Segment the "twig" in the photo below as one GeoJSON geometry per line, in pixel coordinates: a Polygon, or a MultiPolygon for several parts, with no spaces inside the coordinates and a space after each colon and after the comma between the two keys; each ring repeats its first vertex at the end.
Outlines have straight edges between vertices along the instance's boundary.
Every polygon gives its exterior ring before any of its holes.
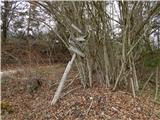
{"type": "Polygon", "coordinates": [[[156,89],[155,96],[154,100],[156,101],[158,94],[159,85],[158,84],[158,76],[159,70],[157,65],[156,74],[156,89]]]}
{"type": "MultiPolygon", "coordinates": [[[[59,84],[59,81],[54,82],[56,83],[51,83],[50,85],[50,89],[51,88],[56,85],[59,84]]],[[[69,84],[73,82],[72,80],[74,79],[69,79],[64,82],[71,82],[69,84]]],[[[67,84],[67,86],[68,86],[68,85],[67,84]]],[[[64,87],[64,89],[65,89],[65,88],[64,87]]]]}
{"type": "Polygon", "coordinates": [[[81,86],[73,89],[72,89],[60,97],[61,98],[62,98],[70,93],[75,90],[81,88],[81,86]]]}
{"type": "Polygon", "coordinates": [[[71,24],[71,28],[72,27],[78,32],[82,34],[82,32],[78,27],[73,24],[71,24]]]}
{"type": "Polygon", "coordinates": [[[140,93],[141,95],[143,91],[148,83],[152,77],[153,76],[153,72],[152,72],[148,79],[145,83],[140,93]]]}
{"type": "Polygon", "coordinates": [[[124,70],[124,63],[122,63],[121,69],[119,74],[117,78],[116,79],[115,86],[114,84],[113,90],[113,92],[116,88],[122,74],[124,70]]]}
{"type": "Polygon", "coordinates": [[[93,100],[92,100],[89,107],[86,112],[86,116],[88,114],[90,110],[93,103],[93,100]]]}
{"type": "Polygon", "coordinates": [[[79,75],[79,72],[72,80],[71,78],[71,82],[63,89],[65,89],[71,85],[72,85],[72,84],[76,79],[79,75]]]}
{"type": "Polygon", "coordinates": [[[160,102],[154,100],[150,100],[153,102],[159,105],[160,105],[160,102]]]}

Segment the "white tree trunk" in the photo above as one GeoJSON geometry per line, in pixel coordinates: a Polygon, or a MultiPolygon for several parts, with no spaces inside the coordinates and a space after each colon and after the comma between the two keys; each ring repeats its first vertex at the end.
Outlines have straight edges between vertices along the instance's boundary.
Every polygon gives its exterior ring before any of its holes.
{"type": "Polygon", "coordinates": [[[53,99],[51,103],[51,105],[54,105],[57,101],[58,100],[64,85],[65,80],[66,80],[70,70],[74,61],[76,57],[76,56],[75,52],[72,56],[72,59],[69,61],[67,66],[62,77],[59,85],[56,91],[53,99]]]}

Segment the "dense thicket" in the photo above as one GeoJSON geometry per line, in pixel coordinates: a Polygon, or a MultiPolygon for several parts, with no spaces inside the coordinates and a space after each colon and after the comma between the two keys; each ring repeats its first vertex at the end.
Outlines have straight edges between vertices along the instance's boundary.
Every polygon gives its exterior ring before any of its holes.
{"type": "MultiPolygon", "coordinates": [[[[111,2],[98,1],[68,2],[42,1],[44,2],[30,2],[33,8],[40,7],[41,9],[36,10],[43,10],[43,13],[45,13],[54,21],[55,25],[54,27],[50,26],[47,22],[45,22],[41,19],[36,18],[36,13],[30,18],[30,13],[29,15],[27,32],[29,35],[29,28],[33,26],[30,24],[31,20],[34,21],[35,19],[30,19],[33,17],[38,21],[46,25],[50,29],[50,33],[54,35],[58,40],[62,41],[66,48],[72,53],[76,53],[76,62],[75,62],[79,72],[81,82],[85,88],[91,86],[96,82],[97,82],[103,85],[104,84],[108,87],[110,87],[114,90],[119,86],[126,88],[134,93],[133,94],[134,96],[139,89],[139,84],[141,80],[140,76],[138,73],[144,70],[142,64],[143,62],[145,66],[152,67],[152,72],[155,70],[157,75],[155,79],[158,87],[158,78],[160,59],[160,54],[159,50],[160,46],[160,36],[159,32],[160,28],[160,2],[157,1],[153,2],[146,2],[138,1],[123,2],[119,1],[111,2]]],[[[3,30],[5,33],[5,28],[3,30]]]]}
{"type": "MultiPolygon", "coordinates": [[[[38,4],[44,7],[53,17],[59,27],[59,31],[53,31],[63,42],[70,51],[77,54],[76,60],[76,64],[80,74],[81,81],[84,87],[88,86],[92,86],[94,80],[101,84],[105,83],[108,87],[112,86],[116,90],[117,84],[126,86],[130,90],[132,90],[134,95],[139,88],[139,84],[140,78],[137,77],[138,62],[142,55],[147,53],[152,55],[152,51],[158,51],[159,47],[159,21],[160,2],[99,2],[91,1],[93,2],[39,2],[38,4]],[[154,33],[158,33],[152,38],[155,40],[151,40],[150,36],[154,33]],[[152,45],[152,43],[156,43],[156,45],[152,45]]],[[[159,62],[159,57],[158,59],[159,52],[155,52],[156,59],[153,64],[158,68],[159,62]]]]}

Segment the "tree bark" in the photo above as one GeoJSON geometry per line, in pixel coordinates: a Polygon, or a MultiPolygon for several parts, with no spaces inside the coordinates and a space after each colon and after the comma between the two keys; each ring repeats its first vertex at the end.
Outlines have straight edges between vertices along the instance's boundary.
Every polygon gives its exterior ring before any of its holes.
{"type": "Polygon", "coordinates": [[[8,25],[8,21],[9,7],[9,1],[4,1],[4,9],[3,22],[2,28],[3,30],[3,36],[2,39],[3,37],[3,41],[5,44],[7,39],[8,25]]]}

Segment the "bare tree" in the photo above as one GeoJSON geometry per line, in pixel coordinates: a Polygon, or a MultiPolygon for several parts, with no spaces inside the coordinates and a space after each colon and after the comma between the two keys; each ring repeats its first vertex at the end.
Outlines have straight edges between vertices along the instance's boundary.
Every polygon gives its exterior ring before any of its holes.
{"type": "Polygon", "coordinates": [[[119,18],[120,19],[116,20],[106,7],[114,7],[110,2],[103,1],[79,2],[52,2],[46,1],[44,2],[36,2],[42,6],[51,14],[58,25],[63,26],[65,32],[63,34],[63,38],[59,35],[59,31],[54,31],[66,46],[71,53],[77,54],[76,60],[75,60],[79,73],[81,80],[81,82],[85,88],[89,86],[92,86],[93,82],[98,82],[101,84],[105,84],[109,87],[113,86],[113,91],[120,85],[124,83],[125,87],[132,91],[134,96],[139,89],[139,80],[137,76],[136,61],[139,57],[141,55],[142,47],[140,47],[140,44],[144,44],[147,32],[151,30],[152,26],[151,22],[158,13],[160,9],[160,2],[153,2],[152,4],[148,2],[119,2],[115,3],[119,6],[119,18]],[[113,21],[119,25],[119,35],[115,36],[115,32],[113,28],[113,21]],[[97,79],[93,81],[93,76],[96,76],[97,79]]]}
{"type": "Polygon", "coordinates": [[[4,11],[2,15],[2,22],[3,20],[2,28],[3,32],[2,37],[4,44],[6,42],[8,29],[9,23],[9,18],[8,20],[9,14],[9,13],[11,10],[12,6],[12,2],[6,1],[4,1],[4,6],[3,11],[4,11]]]}

